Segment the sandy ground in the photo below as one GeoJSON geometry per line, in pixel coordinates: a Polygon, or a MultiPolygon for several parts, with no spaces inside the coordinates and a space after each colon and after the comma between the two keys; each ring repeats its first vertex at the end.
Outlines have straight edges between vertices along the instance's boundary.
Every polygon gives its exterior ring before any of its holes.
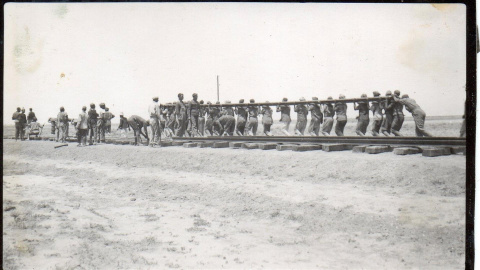
{"type": "Polygon", "coordinates": [[[54,150],[56,143],[39,141],[19,142],[4,139],[3,158],[3,269],[86,269],[237,268],[248,269],[257,268],[388,269],[460,269],[464,267],[465,225],[465,157],[461,155],[427,158],[420,155],[400,156],[389,153],[375,155],[320,151],[306,152],[218,149],[188,149],[181,147],[156,148],[112,145],[102,145],[79,148],[74,143],[54,150]]]}

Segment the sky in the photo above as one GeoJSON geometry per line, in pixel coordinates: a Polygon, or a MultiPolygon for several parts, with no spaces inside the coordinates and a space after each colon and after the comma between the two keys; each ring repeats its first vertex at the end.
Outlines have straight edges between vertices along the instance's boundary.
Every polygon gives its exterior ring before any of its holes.
{"type": "MultiPolygon", "coordinates": [[[[186,100],[190,100],[192,93],[198,93],[200,100],[216,102],[217,74],[220,81],[220,101],[253,98],[258,101],[280,101],[285,96],[291,101],[315,96],[324,99],[344,94],[347,98],[358,97],[364,93],[371,97],[373,91],[399,90],[410,95],[430,115],[462,115],[464,110],[466,74],[466,8],[460,4],[363,4],[311,3],[7,3],[5,7],[4,82],[4,123],[9,124],[16,107],[33,108],[41,124],[58,113],[60,106],[64,106],[70,117],[77,118],[82,106],[104,102],[114,114],[147,116],[147,109],[154,96],[159,96],[161,103],[175,101],[179,92],[184,93],[186,100]]],[[[348,113],[350,118],[356,114],[350,106],[348,113]]]]}

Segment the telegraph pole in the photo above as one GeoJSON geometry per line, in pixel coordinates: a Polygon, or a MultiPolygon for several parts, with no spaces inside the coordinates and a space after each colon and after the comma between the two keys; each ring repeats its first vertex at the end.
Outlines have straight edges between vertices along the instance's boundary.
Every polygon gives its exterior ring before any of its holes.
{"type": "Polygon", "coordinates": [[[219,77],[217,74],[217,101],[219,101],[219,77]]]}

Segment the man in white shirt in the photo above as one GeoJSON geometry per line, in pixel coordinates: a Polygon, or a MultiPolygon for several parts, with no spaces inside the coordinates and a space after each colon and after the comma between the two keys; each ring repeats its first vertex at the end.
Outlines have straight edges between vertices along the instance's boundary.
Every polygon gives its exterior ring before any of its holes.
{"type": "Polygon", "coordinates": [[[160,117],[161,111],[160,113],[160,108],[158,102],[159,98],[157,97],[153,97],[153,101],[150,105],[148,109],[148,110],[150,117],[150,122],[152,133],[152,139],[150,143],[150,146],[160,145],[160,122],[159,124],[160,117]]]}

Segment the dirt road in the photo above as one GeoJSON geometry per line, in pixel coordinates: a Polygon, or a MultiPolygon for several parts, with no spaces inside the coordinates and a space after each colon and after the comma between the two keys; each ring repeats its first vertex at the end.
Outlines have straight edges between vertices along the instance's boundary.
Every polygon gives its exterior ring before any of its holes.
{"type": "Polygon", "coordinates": [[[419,155],[397,156],[390,153],[375,155],[322,151],[306,152],[217,149],[187,149],[180,147],[153,148],[111,145],[102,145],[80,148],[75,145],[54,149],[55,143],[42,141],[20,142],[4,140],[3,159],[4,247],[3,268],[8,269],[86,269],[234,268],[412,269],[456,269],[464,267],[465,215],[465,157],[461,155],[427,158],[419,155]]]}

